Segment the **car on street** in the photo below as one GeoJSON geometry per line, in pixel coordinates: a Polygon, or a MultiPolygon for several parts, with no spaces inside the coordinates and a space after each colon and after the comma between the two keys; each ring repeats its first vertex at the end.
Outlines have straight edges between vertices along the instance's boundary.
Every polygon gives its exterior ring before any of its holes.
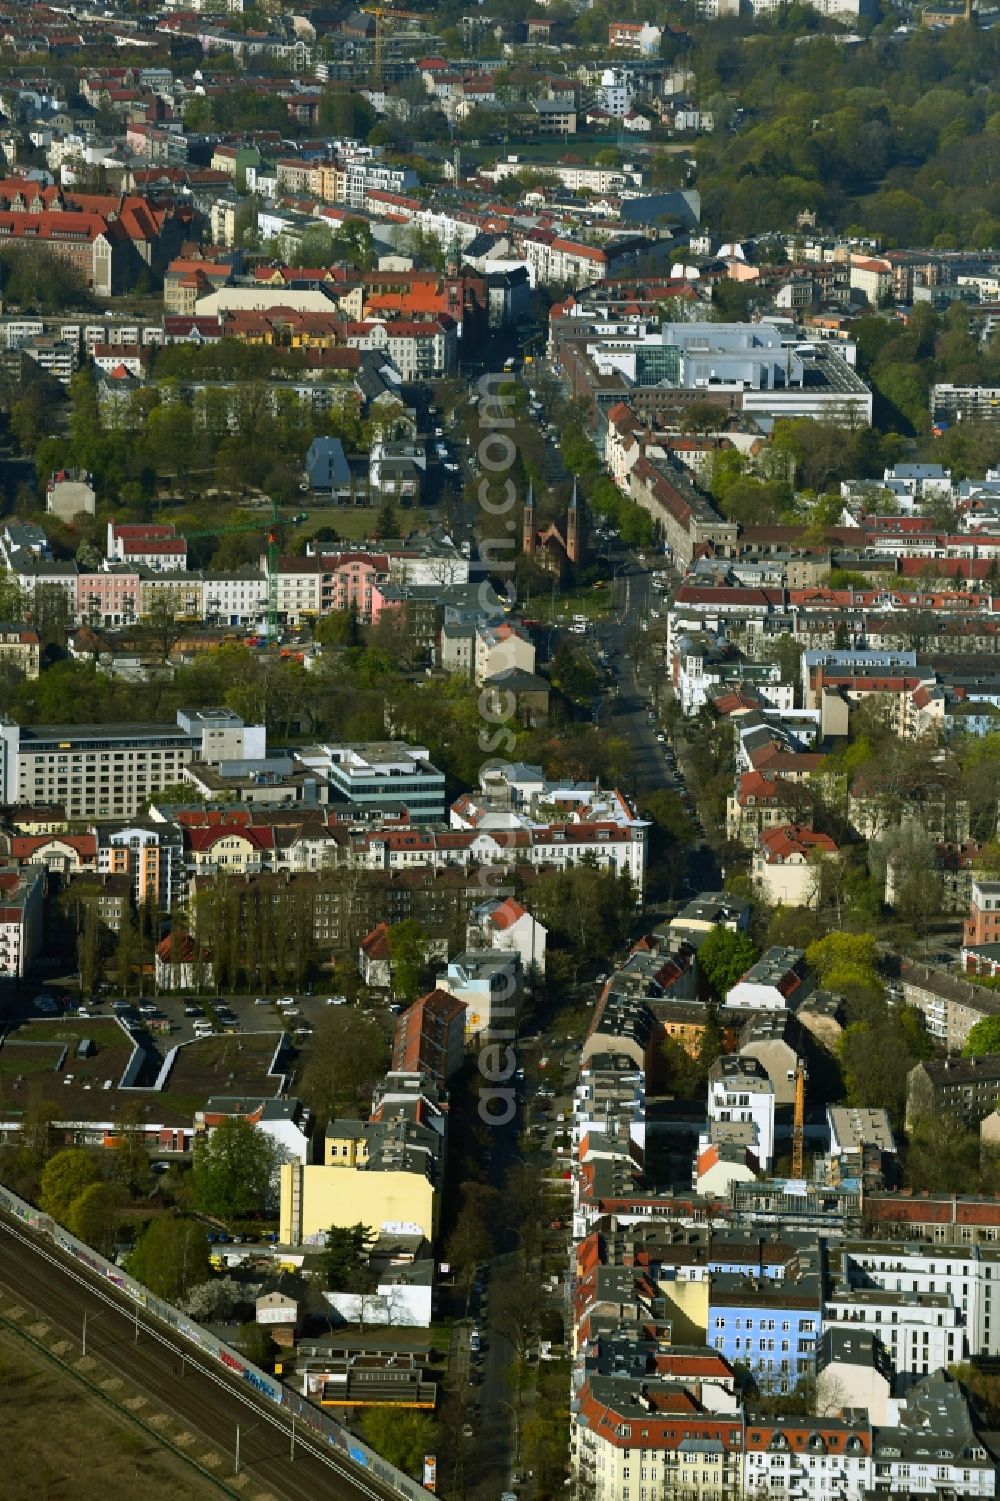
{"type": "Polygon", "coordinates": [[[259,996],[254,999],[253,1005],[258,1006],[266,1006],[271,1004],[270,1000],[267,997],[259,996]]]}
{"type": "Polygon", "coordinates": [[[325,1004],[328,1006],[340,1006],[349,1004],[346,996],[342,994],[341,995],[333,996],[327,998],[325,1004]]]}
{"type": "Polygon", "coordinates": [[[295,998],[291,996],[278,997],[276,1004],[283,1008],[295,1005],[295,998]]]}
{"type": "Polygon", "coordinates": [[[187,1017],[200,1017],[204,1014],[202,1006],[192,1004],[184,1006],[184,1015],[187,1017]]]}

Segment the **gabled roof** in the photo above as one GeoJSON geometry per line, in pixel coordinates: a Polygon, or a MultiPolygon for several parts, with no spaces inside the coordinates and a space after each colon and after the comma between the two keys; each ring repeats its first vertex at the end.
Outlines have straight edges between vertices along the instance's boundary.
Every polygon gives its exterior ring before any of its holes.
{"type": "Polygon", "coordinates": [[[500,931],[505,931],[526,915],[526,910],[513,897],[509,897],[492,912],[489,919],[492,925],[500,931]]]}
{"type": "Polygon", "coordinates": [[[367,934],[362,939],[359,946],[363,954],[369,959],[390,959],[389,931],[387,923],[380,922],[367,934]]]}
{"type": "Polygon", "coordinates": [[[799,825],[791,824],[761,830],[758,836],[758,844],[768,863],[779,863],[797,855],[807,859],[813,853],[836,853],[837,845],[831,837],[799,825]]]}

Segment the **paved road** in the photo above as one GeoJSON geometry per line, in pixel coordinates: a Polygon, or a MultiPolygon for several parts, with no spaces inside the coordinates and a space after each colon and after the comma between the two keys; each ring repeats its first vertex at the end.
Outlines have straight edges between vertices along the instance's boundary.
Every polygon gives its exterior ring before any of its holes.
{"type": "MultiPolygon", "coordinates": [[[[649,572],[623,569],[615,584],[617,614],[596,625],[595,640],[605,651],[618,679],[619,698],[609,708],[615,711],[614,723],[616,732],[626,737],[632,749],[636,791],[640,793],[678,785],[666,762],[663,744],[657,741],[658,725],[647,722],[646,695],[639,689],[631,647],[632,638],[649,611],[652,593],[649,572]]],[[[601,716],[601,723],[607,726],[609,711],[606,707],[601,716]]]]}
{"type": "Polygon", "coordinates": [[[218,1470],[221,1480],[232,1481],[237,1424],[240,1428],[241,1465],[261,1487],[288,1501],[320,1501],[324,1498],[342,1498],[346,1501],[386,1501],[395,1494],[374,1480],[357,1474],[345,1459],[326,1451],[318,1440],[304,1440],[302,1423],[296,1425],[294,1462],[290,1459],[291,1439],[290,1421],[169,1331],[141,1312],[137,1329],[133,1308],[116,1296],[113,1289],[14,1220],[0,1214],[0,1284],[21,1304],[79,1345],[86,1310],[88,1354],[99,1355],[151,1399],[151,1408],[175,1413],[191,1431],[204,1438],[204,1450],[225,1456],[226,1463],[218,1470]]]}
{"type": "Polygon", "coordinates": [[[479,1303],[479,1325],[484,1346],[481,1358],[481,1420],[477,1434],[478,1448],[477,1458],[482,1474],[481,1483],[473,1487],[475,1495],[484,1496],[500,1493],[508,1488],[514,1446],[511,1416],[508,1405],[514,1399],[508,1383],[508,1373],[515,1356],[513,1344],[494,1324],[491,1316],[494,1290],[515,1272],[516,1258],[512,1255],[501,1255],[491,1260],[483,1298],[479,1303]]]}
{"type": "MultiPolygon", "coordinates": [[[[641,802],[642,794],[664,789],[687,795],[682,774],[667,756],[667,747],[658,740],[660,726],[648,723],[647,694],[640,688],[632,650],[633,638],[652,607],[667,608],[653,587],[651,574],[623,553],[614,557],[621,571],[615,585],[616,614],[596,626],[594,642],[605,651],[617,675],[618,696],[603,706],[599,721],[606,726],[613,721],[615,732],[626,737],[632,750],[634,774],[633,790],[641,802]]],[[[719,883],[719,873],[713,850],[704,842],[692,847],[687,856],[687,880],[692,890],[713,890],[719,883]]],[[[693,800],[690,805],[698,834],[703,834],[693,800]]]]}

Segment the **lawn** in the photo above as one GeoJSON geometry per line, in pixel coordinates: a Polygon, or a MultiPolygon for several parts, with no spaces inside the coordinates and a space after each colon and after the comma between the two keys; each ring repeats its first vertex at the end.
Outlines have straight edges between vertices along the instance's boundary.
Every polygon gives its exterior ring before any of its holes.
{"type": "MultiPolygon", "coordinates": [[[[375,533],[380,507],[323,505],[310,508],[307,513],[307,520],[295,528],[295,537],[303,543],[317,532],[327,527],[332,528],[340,539],[357,542],[368,540],[375,542],[375,533]]],[[[436,517],[434,507],[422,507],[396,508],[399,529],[405,536],[414,530],[428,527],[436,517]]]]}
{"type": "Polygon", "coordinates": [[[432,1323],[430,1329],[431,1348],[437,1353],[447,1357],[451,1347],[452,1329],[450,1321],[432,1323]]]}
{"type": "Polygon", "coordinates": [[[524,605],[525,612],[535,618],[558,623],[568,624],[576,613],[585,616],[591,621],[607,618],[613,611],[613,591],[608,581],[600,581],[592,587],[561,593],[541,592],[531,600],[530,606],[524,605]]]}
{"type": "Polygon", "coordinates": [[[33,1023],[31,1029],[26,1030],[21,1039],[25,1041],[51,1041],[75,1047],[83,1038],[94,1042],[98,1048],[120,1047],[128,1044],[128,1037],[119,1024],[110,1018],[74,1018],[67,1024],[33,1023]]]}
{"type": "Polygon", "coordinates": [[[8,1329],[0,1327],[0,1402],[4,1415],[4,1476],[1,1490],[5,1501],[144,1501],[160,1501],[167,1496],[185,1497],[185,1501],[212,1501],[224,1493],[95,1396],[8,1329]]]}
{"type": "Polygon", "coordinates": [[[13,1039],[4,1044],[0,1051],[0,1077],[35,1074],[54,1071],[64,1050],[61,1045],[53,1044],[20,1045],[19,1040],[13,1039]]]}

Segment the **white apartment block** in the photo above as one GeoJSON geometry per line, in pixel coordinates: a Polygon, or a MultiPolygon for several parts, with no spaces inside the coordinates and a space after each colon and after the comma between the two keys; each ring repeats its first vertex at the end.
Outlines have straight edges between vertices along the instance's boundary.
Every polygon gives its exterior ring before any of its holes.
{"type": "Polygon", "coordinates": [[[45,870],[36,868],[0,873],[0,977],[7,979],[22,979],[39,952],[42,940],[45,870]]]}
{"type": "Polygon", "coordinates": [[[244,625],[258,623],[267,611],[268,601],[267,580],[263,571],[249,571],[245,574],[203,574],[201,581],[202,604],[200,612],[207,621],[230,625],[244,625]]]}
{"type": "Polygon", "coordinates": [[[457,361],[457,326],[450,317],[424,322],[394,320],[385,324],[387,349],[404,382],[442,378],[454,371],[457,361]]]}
{"type": "MultiPolygon", "coordinates": [[[[804,0],[808,5],[825,17],[842,19],[848,21],[877,14],[877,6],[873,5],[871,0],[804,0]]],[[[755,18],[771,17],[779,13],[788,0],[748,0],[748,5],[755,18]]],[[[733,11],[730,7],[733,0],[719,0],[718,16],[739,14],[739,9],[733,11]]],[[[706,10],[705,15],[709,16],[713,13],[706,10]]]]}
{"type": "Polygon", "coordinates": [[[950,1299],[962,1325],[966,1344],[964,1355],[996,1357],[1000,1352],[1000,1248],[973,1246],[927,1246],[916,1244],[889,1246],[876,1242],[850,1243],[845,1249],[851,1281],[870,1282],[887,1291],[921,1296],[942,1295],[950,1299]]]}
{"type": "Polygon", "coordinates": [[[178,711],[176,725],[128,723],[19,726],[11,720],[0,720],[0,801],[24,805],[61,804],[70,818],[126,818],[144,812],[155,793],[182,780],[184,770],[193,760],[215,764],[228,759],[262,759],[267,749],[264,726],[247,726],[230,710],[178,711]]]}
{"type": "Polygon", "coordinates": [[[317,616],[321,613],[321,574],[314,564],[309,568],[307,560],[303,559],[303,571],[295,571],[292,560],[279,571],[277,586],[277,612],[291,625],[298,625],[304,617],[317,616]]]}
{"type": "MultiPolygon", "coordinates": [[[[585,189],[599,196],[618,195],[627,187],[642,189],[643,175],[641,171],[630,166],[617,168],[551,163],[547,163],[539,170],[544,170],[547,175],[559,180],[565,188],[573,192],[585,189]]],[[[482,174],[499,181],[522,172],[530,163],[515,155],[511,155],[482,174]]]]}
{"type": "Polygon", "coordinates": [[[774,1087],[763,1066],[756,1058],[731,1055],[718,1059],[710,1071],[708,1085],[708,1117],[710,1121],[753,1125],[755,1135],[754,1153],[764,1171],[769,1168],[774,1154],[775,1132],[775,1094],[774,1087]]]}
{"type": "MultiPolygon", "coordinates": [[[[868,1493],[871,1467],[864,1438],[860,1434],[848,1438],[843,1448],[831,1446],[823,1432],[816,1433],[813,1443],[774,1443],[774,1429],[769,1423],[756,1441],[749,1439],[745,1461],[745,1495],[747,1499],[767,1496],[781,1499],[795,1497],[807,1501],[826,1501],[834,1497],[841,1501],[861,1501],[868,1493]]],[[[835,1432],[838,1425],[828,1424],[835,1432]]]]}
{"type": "Polygon", "coordinates": [[[386,192],[403,195],[419,185],[419,179],[413,170],[378,161],[353,160],[345,164],[345,184],[346,202],[351,208],[364,209],[368,206],[367,199],[369,191],[386,192]]]}
{"type": "Polygon", "coordinates": [[[568,825],[531,827],[518,824],[503,828],[481,830],[458,837],[454,831],[439,836],[432,831],[374,830],[353,858],[358,867],[375,870],[403,870],[427,866],[431,868],[498,866],[508,867],[520,863],[567,870],[589,855],[601,870],[627,871],[638,891],[643,889],[645,864],[645,826],[622,828],[609,825],[585,830],[568,825]]]}
{"type": "Polygon", "coordinates": [[[923,1376],[962,1360],[967,1352],[960,1315],[949,1294],[886,1291],[878,1287],[842,1286],[824,1301],[823,1323],[852,1323],[877,1334],[889,1352],[897,1372],[901,1375],[923,1376]]]}

